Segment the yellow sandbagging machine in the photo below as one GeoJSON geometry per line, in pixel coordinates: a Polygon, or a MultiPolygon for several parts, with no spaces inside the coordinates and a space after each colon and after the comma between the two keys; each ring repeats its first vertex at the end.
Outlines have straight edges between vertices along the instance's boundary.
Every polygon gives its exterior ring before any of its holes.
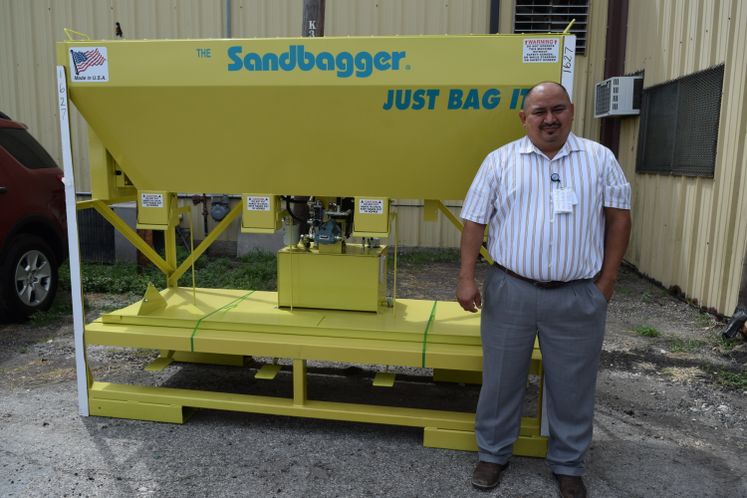
{"type": "MultiPolygon", "coordinates": [[[[379,242],[392,236],[395,211],[391,199],[424,199],[426,220],[442,212],[459,228],[461,224],[442,202],[462,198],[486,153],[523,134],[517,115],[529,87],[541,80],[555,80],[572,89],[575,37],[562,35],[522,35],[123,41],[69,41],[58,43],[58,83],[66,178],[73,178],[69,149],[68,98],[89,124],[89,154],[93,199],[76,203],[78,209],[95,208],[165,274],[165,289],[148,288],[142,300],[83,325],[81,302],[76,299],[76,336],[81,414],[182,423],[186,408],[204,408],[423,427],[427,446],[474,450],[473,413],[312,400],[307,398],[307,359],[433,369],[435,380],[478,383],[482,366],[478,316],[463,312],[455,302],[398,299],[387,279],[387,247],[379,242]],[[85,347],[92,344],[161,350],[161,355],[148,369],[159,369],[176,360],[241,365],[248,355],[292,360],[293,396],[289,398],[107,383],[92,380],[85,361],[85,347]],[[245,233],[272,233],[284,229],[286,245],[278,254],[278,290],[178,288],[177,280],[237,217],[245,233]],[[186,209],[178,207],[177,193],[230,193],[242,199],[184,262],[177,262],[175,228],[186,209]],[[164,231],[165,254],[158,254],[108,207],[124,200],[137,201],[137,227],[164,231]]],[[[524,418],[515,454],[544,456],[547,439],[541,435],[541,384],[536,416],[524,418]]],[[[71,226],[73,293],[79,288],[76,228],[71,226]]],[[[257,372],[257,378],[273,378],[280,367],[270,363],[257,372]]],[[[540,351],[534,350],[531,374],[542,377],[540,351]]],[[[69,197],[75,192],[71,182],[66,182],[69,197]]],[[[393,378],[380,376],[381,385],[393,378]]]]}

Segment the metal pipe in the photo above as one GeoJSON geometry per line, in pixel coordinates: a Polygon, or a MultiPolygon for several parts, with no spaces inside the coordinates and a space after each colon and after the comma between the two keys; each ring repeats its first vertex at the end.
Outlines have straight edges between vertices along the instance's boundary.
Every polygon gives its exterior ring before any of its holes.
{"type": "Polygon", "coordinates": [[[303,11],[302,28],[301,33],[303,37],[324,37],[325,0],[303,0],[303,11]]]}
{"type": "Polygon", "coordinates": [[[231,0],[225,0],[225,12],[226,16],[225,20],[226,24],[225,29],[225,38],[232,38],[232,17],[231,0]]]}
{"type": "Polygon", "coordinates": [[[489,34],[495,34],[499,33],[500,29],[499,25],[500,15],[500,0],[491,0],[490,4],[489,17],[489,34]]]}
{"type": "MultiPolygon", "coordinates": [[[[625,65],[627,30],[629,4],[628,0],[610,0],[608,7],[607,29],[605,55],[604,78],[622,75],[625,71],[625,65]]],[[[617,156],[619,151],[620,129],[620,118],[614,117],[601,119],[600,132],[600,142],[611,150],[617,156]]]]}

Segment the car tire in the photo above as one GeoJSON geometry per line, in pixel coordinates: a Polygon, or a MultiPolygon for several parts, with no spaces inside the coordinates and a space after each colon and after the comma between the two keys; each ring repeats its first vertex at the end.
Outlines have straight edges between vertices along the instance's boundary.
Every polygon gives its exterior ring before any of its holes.
{"type": "Polygon", "coordinates": [[[49,309],[55,297],[58,281],[58,263],[55,254],[45,240],[33,234],[21,234],[10,241],[4,260],[0,269],[0,315],[7,319],[23,318],[35,312],[49,309]]]}

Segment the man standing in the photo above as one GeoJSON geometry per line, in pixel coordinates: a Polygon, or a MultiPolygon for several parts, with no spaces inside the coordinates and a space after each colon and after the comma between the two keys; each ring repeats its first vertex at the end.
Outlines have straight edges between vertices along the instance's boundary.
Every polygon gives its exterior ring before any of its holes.
{"type": "Polygon", "coordinates": [[[529,90],[519,116],[527,135],[490,153],[481,166],[466,197],[461,214],[465,222],[461,243],[461,264],[456,299],[465,310],[475,312],[482,307],[481,334],[483,353],[483,383],[477,408],[475,429],[480,459],[471,479],[475,487],[486,490],[497,486],[502,471],[507,467],[513,444],[519,434],[522,402],[535,335],[539,336],[545,374],[547,416],[549,424],[548,463],[557,480],[562,497],[585,497],[583,458],[591,443],[596,379],[608,305],[630,234],[630,186],[612,152],[598,143],[577,137],[570,130],[575,110],[564,87],[554,82],[541,82],[529,90]],[[488,274],[482,296],[473,276],[486,225],[490,224],[487,249],[495,263],[488,274]]]}

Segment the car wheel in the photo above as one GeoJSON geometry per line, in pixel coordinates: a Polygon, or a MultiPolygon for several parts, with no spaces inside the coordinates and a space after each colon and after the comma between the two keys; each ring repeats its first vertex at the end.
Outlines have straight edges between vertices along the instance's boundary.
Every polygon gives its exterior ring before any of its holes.
{"type": "Polygon", "coordinates": [[[58,280],[58,264],[55,256],[49,245],[41,238],[35,235],[24,234],[15,238],[10,242],[6,257],[0,270],[1,285],[0,289],[6,314],[10,317],[22,317],[27,316],[36,311],[46,310],[50,307],[56,292],[58,280]]]}

